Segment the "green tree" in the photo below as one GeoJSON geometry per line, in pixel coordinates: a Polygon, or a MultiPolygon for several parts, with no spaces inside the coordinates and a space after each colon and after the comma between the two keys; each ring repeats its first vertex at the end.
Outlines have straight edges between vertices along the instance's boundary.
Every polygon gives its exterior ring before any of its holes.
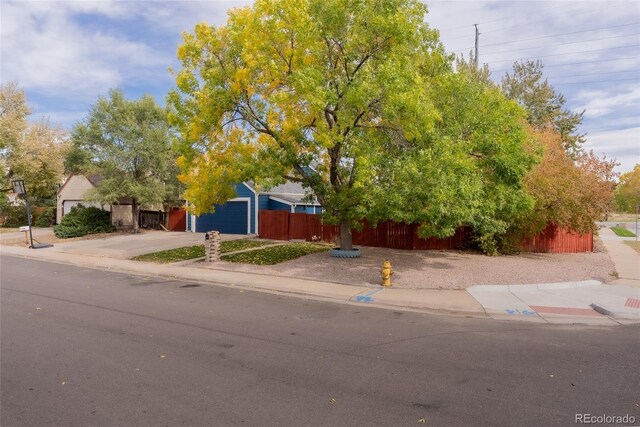
{"type": "Polygon", "coordinates": [[[10,177],[19,177],[25,180],[29,197],[36,205],[54,198],[62,179],[64,170],[63,163],[65,153],[67,146],[66,132],[61,128],[50,124],[48,120],[44,119],[38,122],[29,125],[20,137],[19,142],[8,151],[6,161],[9,168],[10,177]]]}
{"type": "Polygon", "coordinates": [[[174,110],[172,118],[182,133],[177,145],[181,153],[182,180],[187,184],[186,198],[194,203],[198,213],[209,211],[213,205],[233,197],[233,183],[249,179],[268,185],[287,179],[301,182],[315,194],[325,210],[325,219],[341,225],[341,249],[352,249],[351,227],[367,215],[374,188],[389,171],[374,167],[373,162],[385,155],[391,146],[401,149],[412,144],[434,125],[438,115],[429,97],[427,81],[450,70],[451,65],[435,32],[425,24],[426,7],[416,0],[257,0],[253,6],[232,11],[225,26],[196,25],[195,34],[184,34],[178,53],[183,68],[176,73],[177,90],[171,92],[168,99],[174,110]]]}
{"type": "Polygon", "coordinates": [[[175,198],[178,190],[175,186],[175,177],[174,156],[170,148],[171,134],[167,121],[167,113],[163,108],[159,107],[151,96],[144,96],[138,100],[127,100],[121,90],[111,90],[108,98],[102,96],[93,107],[85,121],[75,126],[72,135],[72,148],[67,159],[67,168],[94,174],[101,174],[104,178],[89,197],[102,203],[117,203],[124,199],[131,199],[135,233],[139,232],[138,217],[142,204],[159,204],[175,198]]]}
{"type": "Polygon", "coordinates": [[[0,166],[2,170],[4,181],[3,187],[7,187],[9,179],[24,178],[32,203],[40,204],[46,201],[50,202],[54,198],[63,176],[63,160],[66,148],[66,134],[63,129],[52,124],[46,119],[30,124],[27,119],[31,112],[27,105],[27,101],[23,90],[15,82],[0,85],[0,166]]]}
{"type": "Polygon", "coordinates": [[[382,168],[393,171],[377,187],[373,213],[382,212],[379,218],[390,218],[399,222],[421,222],[420,234],[425,237],[448,237],[462,226],[472,227],[477,242],[485,253],[493,254],[501,249],[503,237],[515,221],[533,207],[533,200],[523,187],[523,180],[537,159],[536,150],[527,147],[535,142],[530,140],[523,125],[524,112],[514,103],[505,98],[496,85],[486,78],[486,74],[471,64],[458,61],[456,73],[451,73],[430,82],[431,97],[440,116],[434,129],[426,133],[409,148],[392,150],[385,154],[386,161],[377,162],[382,168]]]}
{"type": "Polygon", "coordinates": [[[578,155],[585,140],[584,135],[577,132],[577,127],[581,124],[584,112],[574,113],[564,107],[566,101],[563,95],[557,92],[543,76],[543,63],[539,61],[521,61],[513,64],[513,74],[506,73],[501,82],[501,87],[506,96],[524,107],[527,113],[527,120],[531,126],[540,131],[551,129],[557,132],[561,137],[565,150],[572,155],[578,155]]]}
{"type": "Polygon", "coordinates": [[[620,177],[620,181],[615,190],[614,197],[615,209],[620,212],[626,212],[630,213],[636,211],[636,207],[640,202],[640,164],[636,164],[633,171],[624,174],[620,177]]]}
{"type": "Polygon", "coordinates": [[[16,82],[0,83],[0,151],[9,148],[18,144],[23,133],[27,129],[28,125],[27,117],[32,113],[27,104],[24,92],[16,82]]]}

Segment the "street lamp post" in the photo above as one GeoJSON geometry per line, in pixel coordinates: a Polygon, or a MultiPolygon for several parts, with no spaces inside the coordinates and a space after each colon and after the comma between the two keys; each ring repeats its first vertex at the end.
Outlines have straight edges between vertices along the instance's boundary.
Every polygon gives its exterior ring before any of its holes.
{"type": "Polygon", "coordinates": [[[640,203],[636,203],[636,243],[638,240],[638,214],[640,211],[640,203]]]}
{"type": "Polygon", "coordinates": [[[20,179],[16,179],[11,181],[12,188],[14,193],[19,196],[23,196],[26,205],[28,225],[29,231],[30,244],[29,248],[34,249],[51,247],[54,245],[43,243],[45,244],[40,244],[34,245],[33,241],[31,217],[30,204],[28,200],[26,188],[24,184],[24,180],[20,179]]]}

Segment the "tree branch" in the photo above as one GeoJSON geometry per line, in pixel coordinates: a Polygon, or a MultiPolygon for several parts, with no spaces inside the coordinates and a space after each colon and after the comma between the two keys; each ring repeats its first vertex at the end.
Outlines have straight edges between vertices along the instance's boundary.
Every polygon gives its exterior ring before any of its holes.
{"type": "Polygon", "coordinates": [[[291,175],[283,175],[282,177],[287,180],[289,181],[303,183],[301,182],[305,182],[305,180],[301,178],[295,177],[291,175]]]}

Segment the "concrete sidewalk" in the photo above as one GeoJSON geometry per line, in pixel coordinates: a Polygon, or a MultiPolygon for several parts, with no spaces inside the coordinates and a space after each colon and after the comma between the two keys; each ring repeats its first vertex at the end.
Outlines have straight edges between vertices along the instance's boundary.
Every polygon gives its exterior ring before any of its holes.
{"type": "Polygon", "coordinates": [[[604,227],[599,230],[599,235],[606,249],[614,263],[618,277],[616,280],[611,283],[640,287],[640,254],[628,245],[624,243],[627,240],[635,240],[635,238],[625,238],[617,236],[609,227],[604,227]]]}
{"type": "Polygon", "coordinates": [[[558,324],[575,323],[601,325],[640,323],[640,288],[618,285],[609,285],[594,281],[502,286],[474,286],[466,289],[484,308],[489,317],[496,319],[523,320],[533,322],[558,324]]]}
{"type": "MultiPolygon", "coordinates": [[[[91,268],[106,269],[120,272],[198,282],[323,300],[341,303],[360,304],[386,308],[453,314],[499,319],[558,324],[612,325],[634,323],[640,323],[640,287],[634,287],[635,281],[632,268],[633,258],[621,248],[616,253],[620,264],[629,267],[623,274],[631,278],[620,278],[617,285],[605,285],[596,281],[548,284],[516,285],[488,285],[474,286],[465,290],[410,289],[384,288],[377,286],[358,286],[313,280],[242,272],[199,268],[187,263],[159,264],[120,259],[123,255],[100,251],[91,256],[77,248],[71,251],[46,249],[36,250],[12,246],[0,246],[0,253],[91,268]]],[[[115,242],[104,245],[111,246],[115,242]]]]}

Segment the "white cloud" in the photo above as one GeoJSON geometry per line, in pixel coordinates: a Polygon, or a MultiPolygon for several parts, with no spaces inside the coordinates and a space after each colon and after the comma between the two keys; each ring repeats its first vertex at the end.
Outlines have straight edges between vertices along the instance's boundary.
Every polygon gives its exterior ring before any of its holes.
{"type": "Polygon", "coordinates": [[[147,68],[156,68],[167,60],[143,42],[129,39],[126,34],[109,34],[88,26],[82,26],[76,18],[80,14],[95,14],[107,18],[127,17],[127,3],[106,1],[102,2],[4,2],[2,8],[2,80],[17,80],[27,89],[49,94],[65,91],[80,96],[94,97],[108,88],[122,84],[129,74],[143,73],[147,68]]]}
{"type": "Polygon", "coordinates": [[[590,117],[598,117],[605,116],[617,110],[631,109],[633,114],[637,115],[640,110],[640,84],[637,84],[633,87],[620,93],[610,93],[605,91],[589,92],[579,93],[577,99],[587,101],[575,110],[579,111],[586,110],[585,116],[590,117]]]}
{"type": "Polygon", "coordinates": [[[640,126],[626,129],[592,133],[587,135],[587,141],[584,148],[588,150],[592,150],[599,155],[606,154],[607,158],[615,158],[621,165],[616,169],[620,172],[627,172],[632,170],[636,164],[640,163],[640,126]]]}

